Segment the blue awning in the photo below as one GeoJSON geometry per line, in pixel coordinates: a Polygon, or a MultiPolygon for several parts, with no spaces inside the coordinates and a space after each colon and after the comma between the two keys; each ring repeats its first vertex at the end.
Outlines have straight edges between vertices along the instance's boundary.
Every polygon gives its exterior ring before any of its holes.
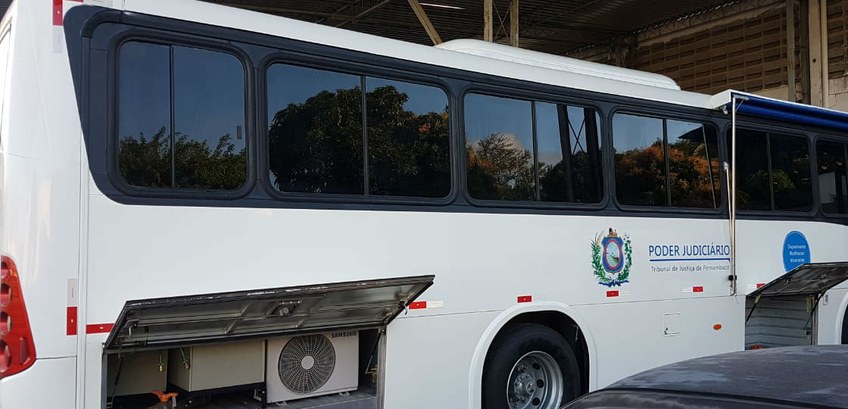
{"type": "Polygon", "coordinates": [[[774,99],[737,91],[726,91],[713,97],[714,106],[718,108],[724,107],[730,113],[733,96],[737,97],[737,113],[783,122],[815,127],[842,132],[848,132],[848,113],[841,111],[774,99]]]}

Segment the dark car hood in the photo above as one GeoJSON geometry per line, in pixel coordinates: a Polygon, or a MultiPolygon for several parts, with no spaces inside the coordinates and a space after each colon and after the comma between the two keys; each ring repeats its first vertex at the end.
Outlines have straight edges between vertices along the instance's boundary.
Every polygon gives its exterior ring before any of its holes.
{"type": "Polygon", "coordinates": [[[643,389],[706,393],[730,396],[745,396],[801,403],[839,407],[848,407],[848,345],[789,347],[737,352],[707,357],[676,363],[646,371],[613,384],[605,389],[643,389]]]}

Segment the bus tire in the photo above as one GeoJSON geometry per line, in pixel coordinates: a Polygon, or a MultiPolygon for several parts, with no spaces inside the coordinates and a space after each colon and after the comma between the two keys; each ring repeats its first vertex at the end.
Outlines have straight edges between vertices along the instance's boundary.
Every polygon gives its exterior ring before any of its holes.
{"type": "Polygon", "coordinates": [[[538,324],[522,323],[509,326],[493,343],[484,365],[482,400],[484,409],[512,409],[517,408],[550,409],[555,408],[579,396],[581,387],[580,372],[576,357],[572,349],[559,333],[548,327],[538,324]]]}

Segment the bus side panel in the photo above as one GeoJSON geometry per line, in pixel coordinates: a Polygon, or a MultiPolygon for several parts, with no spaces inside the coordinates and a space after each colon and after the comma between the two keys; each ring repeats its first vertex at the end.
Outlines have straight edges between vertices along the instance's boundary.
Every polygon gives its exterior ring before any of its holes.
{"type": "Polygon", "coordinates": [[[399,318],[388,327],[386,379],[385,408],[454,408],[465,407],[469,398],[468,379],[474,372],[470,366],[479,339],[488,325],[497,316],[496,312],[399,318]]]}
{"type": "Polygon", "coordinates": [[[817,336],[817,344],[843,344],[843,326],[848,315],[848,290],[843,282],[843,284],[827,292],[823,298],[819,301],[818,309],[817,336]]]}

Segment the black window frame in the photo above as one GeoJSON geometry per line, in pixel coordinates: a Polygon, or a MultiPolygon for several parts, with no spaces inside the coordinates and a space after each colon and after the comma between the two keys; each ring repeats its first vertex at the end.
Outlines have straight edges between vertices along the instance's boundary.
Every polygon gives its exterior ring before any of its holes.
{"type": "MultiPolygon", "coordinates": [[[[802,138],[806,143],[810,157],[809,166],[810,178],[817,174],[817,159],[815,151],[815,141],[811,134],[805,132],[805,128],[786,128],[770,123],[753,120],[737,120],[736,128],[752,131],[802,138]]],[[[796,220],[800,219],[809,220],[820,214],[820,204],[818,198],[819,191],[817,181],[810,181],[812,199],[809,211],[802,211],[780,210],[774,209],[773,192],[770,186],[770,210],[758,210],[736,209],[736,213],[748,216],[762,216],[767,219],[778,218],[788,220],[796,220]]],[[[733,172],[732,155],[730,143],[732,129],[732,125],[728,123],[725,134],[719,138],[725,142],[719,144],[727,151],[726,160],[733,172]]],[[[768,165],[769,173],[771,173],[771,158],[770,145],[767,145],[768,165]]],[[[737,160],[739,155],[737,151],[737,160]]]]}
{"type": "MultiPolygon", "coordinates": [[[[669,213],[685,215],[691,215],[704,214],[717,215],[728,212],[726,174],[723,168],[723,163],[727,161],[723,145],[721,141],[722,134],[712,118],[704,116],[686,115],[676,111],[674,115],[668,115],[667,111],[648,108],[637,109],[631,106],[619,105],[609,113],[607,126],[609,130],[608,136],[609,140],[608,145],[610,152],[610,162],[609,171],[611,180],[608,192],[611,196],[612,201],[621,211],[639,213],[669,213]],[[672,206],[646,206],[621,203],[618,199],[615,169],[613,123],[614,118],[617,114],[636,116],[662,120],[664,132],[664,153],[667,143],[666,120],[695,123],[711,127],[715,131],[718,164],[717,173],[718,179],[717,206],[713,208],[672,206]]],[[[668,160],[666,151],[665,156],[666,179],[668,178],[668,160]]],[[[666,189],[670,183],[666,180],[666,189]]],[[[670,191],[666,190],[667,196],[670,191]]]]}
{"type": "MultiPolygon", "coordinates": [[[[108,99],[110,103],[106,108],[108,121],[107,128],[107,155],[108,167],[107,176],[114,187],[126,195],[148,197],[208,199],[227,199],[234,200],[248,195],[256,182],[255,162],[256,150],[255,125],[252,119],[255,108],[253,101],[254,78],[252,62],[249,55],[239,48],[219,39],[206,37],[200,38],[181,34],[137,28],[132,28],[114,37],[110,43],[107,56],[107,81],[109,89],[108,99]],[[150,43],[155,45],[188,47],[229,54],[236,58],[242,65],[244,72],[244,135],[246,167],[245,182],[237,189],[230,190],[216,189],[168,188],[133,186],[121,176],[119,164],[120,149],[118,132],[120,111],[119,78],[120,51],[122,46],[130,42],[150,43]]],[[[170,84],[171,89],[175,84],[170,84]]]]}
{"type": "MultiPolygon", "coordinates": [[[[689,208],[622,209],[609,200],[614,194],[610,114],[618,109],[649,111],[662,115],[672,112],[679,118],[712,124],[720,128],[730,123],[728,117],[717,110],[604,93],[556,84],[489,74],[475,70],[434,65],[411,58],[394,57],[241,30],[136,13],[128,14],[95,6],[72,8],[66,16],[66,35],[72,76],[90,174],[96,189],[111,201],[126,205],[264,208],[277,209],[367,210],[499,214],[582,215],[719,219],[727,215],[689,208]],[[267,165],[262,154],[263,131],[267,112],[264,93],[264,64],[258,64],[282,53],[305,61],[299,64],[321,69],[357,68],[356,74],[432,85],[436,82],[444,83],[450,104],[452,194],[441,203],[407,197],[372,196],[361,199],[345,195],[337,199],[325,197],[281,197],[267,187],[267,165]],[[145,33],[141,41],[157,37],[166,44],[200,44],[202,49],[216,43],[243,52],[251,68],[245,76],[250,79],[247,91],[251,96],[246,106],[250,114],[246,127],[250,182],[251,189],[240,197],[228,196],[225,191],[207,195],[200,191],[178,192],[154,189],[145,194],[119,188],[110,165],[115,151],[109,145],[115,120],[106,113],[111,110],[115,67],[110,46],[129,33],[145,33]],[[549,202],[513,203],[498,200],[488,204],[468,199],[465,187],[465,154],[458,149],[465,146],[462,102],[465,93],[472,89],[481,93],[549,103],[590,107],[600,116],[602,153],[604,199],[595,205],[549,202]]],[[[719,143],[719,159],[725,146],[719,143]]],[[[288,57],[280,63],[294,63],[288,57]]],[[[791,214],[791,219],[799,219],[798,214],[791,214]]]]}
{"type": "MultiPolygon", "coordinates": [[[[440,77],[430,74],[423,74],[413,71],[402,71],[395,68],[318,55],[308,55],[287,50],[279,50],[258,61],[256,89],[258,105],[256,116],[261,127],[257,131],[258,146],[262,155],[257,160],[260,183],[265,193],[275,200],[284,201],[331,203],[375,204],[451,205],[457,196],[459,188],[457,183],[456,160],[457,148],[454,136],[457,124],[456,101],[451,91],[452,87],[440,77]],[[282,191],[274,187],[269,177],[270,167],[269,132],[268,125],[268,69],[275,64],[280,64],[351,75],[361,77],[366,85],[368,77],[376,78],[438,88],[444,92],[448,103],[449,123],[449,154],[450,188],[446,196],[435,198],[431,197],[363,194],[293,192],[282,191]]],[[[363,137],[363,155],[367,157],[367,138],[363,137]]],[[[363,136],[367,129],[367,124],[363,123],[363,136]]],[[[367,92],[363,89],[363,98],[367,92]]]]}
{"type": "MultiPolygon", "coordinates": [[[[609,180],[609,166],[607,132],[605,112],[601,104],[594,100],[571,96],[566,88],[541,84],[546,88],[561,91],[557,95],[530,89],[523,89],[498,85],[494,82],[490,84],[472,83],[459,92],[457,98],[460,126],[455,132],[458,146],[462,146],[462,152],[455,156],[459,163],[455,168],[460,175],[460,182],[464,199],[472,205],[483,208],[566,210],[600,210],[607,207],[610,199],[609,180]],[[600,180],[603,184],[601,200],[595,203],[561,202],[536,200],[532,201],[520,201],[481,199],[472,197],[468,188],[466,146],[465,99],[471,94],[531,102],[531,122],[534,156],[536,162],[537,146],[535,103],[545,103],[594,109],[600,121],[598,140],[600,145],[602,172],[600,180]]],[[[534,179],[538,180],[538,165],[534,163],[534,179]]],[[[536,187],[537,194],[539,186],[536,187]]]]}
{"type": "MultiPolygon", "coordinates": [[[[818,151],[817,146],[819,142],[825,142],[838,143],[843,145],[846,152],[846,160],[848,160],[848,138],[838,136],[830,134],[816,133],[813,137],[810,142],[814,150],[811,154],[813,166],[811,177],[815,179],[813,183],[814,199],[815,200],[814,209],[825,218],[829,219],[844,220],[848,219],[848,212],[842,214],[836,213],[826,212],[822,206],[820,199],[820,195],[821,189],[818,176],[818,151]]],[[[848,167],[848,162],[845,166],[848,167]]]]}

